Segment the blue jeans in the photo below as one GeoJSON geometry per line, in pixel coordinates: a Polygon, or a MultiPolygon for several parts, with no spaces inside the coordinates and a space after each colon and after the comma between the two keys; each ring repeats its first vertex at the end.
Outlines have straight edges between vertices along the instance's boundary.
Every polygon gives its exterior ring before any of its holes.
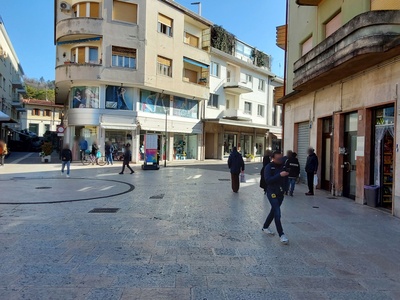
{"type": "Polygon", "coordinates": [[[289,192],[292,193],[294,192],[295,187],[297,179],[297,178],[292,177],[290,178],[289,179],[289,183],[290,187],[289,192]]]}
{"type": "Polygon", "coordinates": [[[106,160],[107,164],[113,164],[113,160],[112,153],[108,154],[106,154],[106,160]]]}
{"type": "Polygon", "coordinates": [[[64,173],[64,169],[66,165],[67,167],[67,175],[71,174],[70,173],[70,161],[62,161],[62,168],[61,172],[64,173]]]}
{"type": "Polygon", "coordinates": [[[280,208],[283,202],[284,197],[283,195],[275,194],[277,198],[272,198],[272,194],[268,192],[267,191],[267,196],[269,201],[271,205],[271,209],[267,218],[264,224],[263,228],[268,228],[274,219],[276,227],[276,228],[278,232],[279,236],[282,236],[284,234],[281,222],[281,210],[280,208]]]}

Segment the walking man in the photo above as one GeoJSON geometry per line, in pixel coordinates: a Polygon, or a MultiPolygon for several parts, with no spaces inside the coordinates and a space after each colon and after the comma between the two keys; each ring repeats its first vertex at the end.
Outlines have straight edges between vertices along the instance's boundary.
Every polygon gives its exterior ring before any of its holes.
{"type": "Polygon", "coordinates": [[[316,175],[318,170],[318,158],[315,153],[314,149],[310,147],[308,150],[308,155],[306,163],[305,169],[307,176],[307,180],[309,191],[304,195],[310,196],[314,195],[314,175],[316,175]]]}
{"type": "Polygon", "coordinates": [[[70,149],[68,144],[65,144],[65,145],[61,153],[62,164],[61,175],[64,175],[64,169],[66,165],[67,167],[67,173],[66,177],[69,178],[70,176],[70,164],[72,161],[72,153],[70,149]]]}
{"type": "Polygon", "coordinates": [[[124,174],[125,166],[132,172],[129,174],[133,174],[134,172],[134,171],[129,165],[129,163],[132,159],[132,153],[130,149],[130,144],[127,144],[125,148],[124,156],[123,161],[122,171],[118,174],[124,174]]]}
{"type": "Polygon", "coordinates": [[[288,175],[289,183],[289,195],[292,196],[294,191],[297,179],[300,173],[300,166],[299,162],[297,158],[297,154],[296,152],[292,152],[291,157],[286,161],[285,166],[285,171],[289,172],[289,177],[288,175]]]}
{"type": "Polygon", "coordinates": [[[81,137],[79,144],[81,157],[79,158],[82,160],[83,160],[85,153],[88,148],[88,144],[84,137],[81,137]]]}
{"type": "Polygon", "coordinates": [[[234,193],[238,193],[238,192],[240,185],[239,176],[241,172],[245,170],[244,160],[243,159],[242,155],[238,152],[236,147],[233,147],[233,148],[228,160],[228,166],[230,170],[231,175],[232,189],[234,193]]]}
{"type": "Polygon", "coordinates": [[[267,218],[263,226],[262,231],[272,236],[275,234],[268,228],[274,219],[274,221],[282,244],[288,244],[289,240],[284,234],[281,222],[281,210],[280,208],[283,202],[284,196],[284,189],[285,179],[289,174],[288,172],[284,171],[284,167],[282,155],[280,151],[275,151],[272,155],[272,162],[266,166],[264,175],[266,183],[266,194],[271,206],[271,209],[267,218]]]}
{"type": "Polygon", "coordinates": [[[105,153],[107,164],[108,166],[109,164],[113,165],[113,160],[112,156],[114,151],[114,149],[110,141],[108,141],[107,143],[106,141],[105,149],[105,153]]]}

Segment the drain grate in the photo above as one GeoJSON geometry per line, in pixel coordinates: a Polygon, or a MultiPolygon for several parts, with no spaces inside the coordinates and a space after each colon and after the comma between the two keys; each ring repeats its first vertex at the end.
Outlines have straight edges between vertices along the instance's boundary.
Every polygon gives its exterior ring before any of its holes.
{"type": "Polygon", "coordinates": [[[230,179],[217,179],[220,181],[230,181],[230,179]]]}
{"type": "Polygon", "coordinates": [[[35,189],[43,190],[46,189],[50,189],[53,187],[36,187],[35,189]]]}
{"type": "Polygon", "coordinates": [[[95,208],[88,212],[91,213],[115,213],[120,210],[119,209],[119,208],[95,208]]]}
{"type": "Polygon", "coordinates": [[[149,199],[163,199],[165,194],[158,194],[160,195],[155,195],[150,197],[149,199]]]}
{"type": "Polygon", "coordinates": [[[327,197],[327,199],[339,199],[337,197],[329,196],[331,197],[327,197]]]}

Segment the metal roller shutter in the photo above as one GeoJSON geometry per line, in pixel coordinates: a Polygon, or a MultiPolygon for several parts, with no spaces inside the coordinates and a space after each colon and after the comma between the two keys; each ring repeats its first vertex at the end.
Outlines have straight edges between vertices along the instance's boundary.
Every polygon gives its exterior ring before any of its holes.
{"type": "Polygon", "coordinates": [[[297,152],[301,170],[301,182],[305,183],[307,179],[305,168],[307,157],[307,150],[310,145],[309,144],[309,122],[298,123],[298,131],[297,133],[298,137],[297,152]]]}

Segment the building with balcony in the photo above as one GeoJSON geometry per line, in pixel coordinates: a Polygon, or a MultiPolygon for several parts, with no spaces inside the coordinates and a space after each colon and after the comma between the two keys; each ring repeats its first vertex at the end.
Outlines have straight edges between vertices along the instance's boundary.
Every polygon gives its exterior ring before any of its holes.
{"type": "Polygon", "coordinates": [[[286,51],[285,89],[284,94],[279,101],[284,107],[284,149],[293,149],[297,152],[301,165],[305,164],[307,146],[313,146],[320,159],[319,178],[319,187],[331,191],[333,195],[348,197],[361,204],[366,204],[364,185],[375,185],[379,187],[379,198],[373,203],[400,217],[400,183],[394,179],[399,177],[400,171],[398,145],[400,138],[398,105],[399,101],[400,55],[400,2],[388,0],[346,0],[342,1],[328,0],[297,0],[288,2],[287,24],[277,28],[277,45],[286,51]]]}
{"type": "Polygon", "coordinates": [[[144,157],[140,154],[144,141],[144,135],[152,133],[158,135],[159,152],[161,160],[188,159],[201,159],[203,143],[202,109],[209,96],[209,73],[210,57],[209,48],[211,23],[205,19],[173,1],[165,0],[123,0],[101,1],[55,0],[56,87],[56,103],[65,105],[68,109],[65,116],[63,125],[67,127],[64,140],[74,146],[74,156],[78,157],[77,141],[82,137],[86,139],[90,145],[96,140],[103,150],[105,142],[112,142],[117,149],[121,151],[127,143],[132,144],[133,161],[137,162],[144,157]]]}
{"type": "Polygon", "coordinates": [[[0,18],[0,139],[8,139],[11,134],[12,130],[18,129],[21,127],[20,120],[21,115],[25,110],[23,106],[22,99],[23,94],[25,94],[25,87],[22,77],[24,73],[16,53],[9,37],[2,19],[0,18]]]}
{"type": "Polygon", "coordinates": [[[62,105],[58,105],[50,101],[33,99],[23,99],[23,104],[25,111],[21,116],[21,129],[24,130],[25,129],[36,134],[38,136],[43,136],[47,131],[51,131],[55,132],[58,125],[60,125],[64,107],[62,105]]]}
{"type": "Polygon", "coordinates": [[[265,150],[270,149],[280,149],[281,132],[280,116],[281,112],[280,107],[274,104],[274,88],[282,86],[283,80],[277,77],[270,70],[270,57],[266,55],[262,56],[263,61],[257,62],[254,54],[256,49],[235,38],[230,49],[211,48],[210,84],[210,96],[206,106],[204,120],[205,126],[205,159],[227,159],[233,147],[237,147],[241,154],[248,157],[252,155],[258,157],[257,161],[263,157],[265,150]]]}

